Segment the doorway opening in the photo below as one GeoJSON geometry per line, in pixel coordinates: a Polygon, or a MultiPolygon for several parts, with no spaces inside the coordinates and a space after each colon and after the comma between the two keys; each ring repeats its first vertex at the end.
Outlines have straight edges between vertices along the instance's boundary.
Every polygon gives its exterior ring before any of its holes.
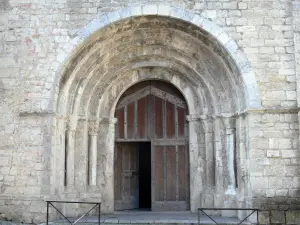
{"type": "Polygon", "coordinates": [[[184,211],[189,209],[189,163],[188,138],[188,125],[186,119],[188,112],[187,105],[183,96],[175,87],[162,81],[145,81],[136,84],[123,93],[116,107],[115,116],[118,120],[116,125],[115,174],[115,210],[146,209],[150,209],[153,211],[184,211]]]}
{"type": "Polygon", "coordinates": [[[116,143],[115,158],[115,210],[137,210],[135,209],[144,210],[151,210],[151,142],[122,142],[116,143]]]}
{"type": "Polygon", "coordinates": [[[151,209],[151,143],[149,142],[143,142],[139,143],[139,195],[139,208],[147,210],[151,209]]]}

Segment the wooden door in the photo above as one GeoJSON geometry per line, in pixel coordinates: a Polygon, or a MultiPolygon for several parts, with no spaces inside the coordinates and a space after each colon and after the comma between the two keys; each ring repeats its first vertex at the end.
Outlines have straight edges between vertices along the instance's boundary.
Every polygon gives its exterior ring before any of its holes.
{"type": "Polygon", "coordinates": [[[152,149],[152,158],[154,159],[152,162],[152,211],[183,211],[189,209],[189,173],[188,158],[189,160],[187,145],[183,142],[178,142],[174,141],[170,142],[158,141],[154,141],[152,149]]]}
{"type": "Polygon", "coordinates": [[[152,210],[156,211],[177,210],[189,210],[189,159],[186,116],[188,112],[186,103],[181,93],[171,85],[164,82],[156,81],[148,81],[137,84],[124,93],[119,102],[116,108],[116,116],[118,119],[116,130],[116,142],[128,142],[151,141],[151,158],[152,172],[151,176],[152,182],[151,186],[152,210]]]}
{"type": "Polygon", "coordinates": [[[189,209],[189,156],[187,138],[187,127],[186,118],[187,109],[182,99],[172,95],[167,98],[162,98],[155,96],[152,97],[152,125],[153,123],[152,155],[152,211],[181,211],[189,209]]]}
{"type": "Polygon", "coordinates": [[[120,210],[137,209],[139,206],[139,151],[137,143],[116,143],[114,167],[115,169],[114,173],[115,177],[115,210],[120,210]]]}

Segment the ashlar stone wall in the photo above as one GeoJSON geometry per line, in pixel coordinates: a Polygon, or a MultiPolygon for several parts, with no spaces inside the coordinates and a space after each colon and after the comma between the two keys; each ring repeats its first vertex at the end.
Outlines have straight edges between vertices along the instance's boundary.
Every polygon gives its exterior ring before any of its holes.
{"type": "MultiPolygon", "coordinates": [[[[216,86],[233,96],[240,96],[238,103],[218,111],[213,111],[214,106],[191,117],[201,119],[204,115],[213,118],[220,115],[224,117],[232,116],[237,117],[236,128],[239,134],[237,138],[239,159],[238,182],[240,186],[234,201],[239,206],[270,208],[276,209],[298,205],[300,196],[299,115],[299,77],[300,43],[299,28],[300,2],[296,0],[285,1],[277,0],[262,1],[250,0],[206,0],[192,1],[188,0],[164,1],[136,0],[132,1],[60,0],[2,0],[0,4],[0,163],[0,211],[5,213],[17,221],[30,222],[40,222],[45,220],[45,199],[50,199],[63,193],[71,199],[80,199],[95,198],[105,200],[105,192],[101,193],[97,187],[82,187],[79,192],[67,191],[61,183],[62,172],[61,166],[54,156],[58,156],[64,140],[60,132],[70,125],[70,121],[76,120],[77,131],[68,135],[77,135],[76,145],[81,146],[86,137],[82,130],[88,131],[87,120],[96,119],[80,113],[85,110],[79,110],[77,115],[62,113],[57,102],[76,95],[71,88],[67,95],[59,95],[61,88],[60,83],[70,82],[65,72],[75,61],[74,56],[83,59],[88,55],[77,55],[83,48],[97,38],[95,27],[91,22],[110,14],[110,19],[121,18],[120,12],[128,13],[128,8],[147,13],[164,6],[180,9],[181,18],[187,19],[191,14],[197,17],[199,24],[198,29],[213,35],[207,39],[220,43],[213,38],[220,27],[224,33],[223,40],[230,37],[233,41],[229,45],[214,49],[239,52],[234,61],[228,53],[222,62],[227,62],[236,69],[230,74],[236,78],[237,93],[223,87],[231,87],[226,79],[216,82],[216,86]],[[252,75],[242,79],[238,75],[242,72],[239,68],[249,68],[252,75]],[[259,104],[250,105],[253,95],[259,104]],[[242,62],[250,62],[245,66],[235,66],[242,62]],[[248,86],[246,81],[256,85],[248,86]],[[199,23],[200,18],[207,22],[199,23]],[[238,62],[239,57],[246,60],[238,62]],[[150,5],[145,9],[141,5],[150,5]]],[[[200,199],[196,204],[208,205],[211,199],[208,192],[207,199],[200,199]]],[[[220,198],[225,206],[229,206],[233,199],[227,195],[228,199],[220,198]]],[[[107,140],[97,140],[99,144],[113,143],[112,134],[107,140]]],[[[225,149],[226,145],[216,142],[213,148],[225,149]]],[[[209,99],[200,91],[196,93],[203,99],[209,99]]],[[[221,132],[220,125],[213,128],[215,133],[221,132]]],[[[99,135],[106,133],[101,127],[106,125],[100,124],[99,135]]],[[[103,124],[113,124],[113,117],[103,124]]],[[[102,163],[99,169],[108,172],[106,168],[102,163]]],[[[120,65],[116,62],[111,64],[111,69],[120,65]]],[[[105,154],[100,160],[106,159],[109,154],[105,154]]],[[[112,208],[108,205],[104,210],[108,211],[112,208]]],[[[98,177],[103,185],[104,178],[98,177]]],[[[222,161],[222,154],[218,159],[222,161]]]]}

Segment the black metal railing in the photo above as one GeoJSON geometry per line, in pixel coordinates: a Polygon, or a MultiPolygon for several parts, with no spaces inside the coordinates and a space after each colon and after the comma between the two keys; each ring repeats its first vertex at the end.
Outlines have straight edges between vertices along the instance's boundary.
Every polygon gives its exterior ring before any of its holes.
{"type": "Polygon", "coordinates": [[[259,213],[260,209],[250,208],[198,208],[198,225],[200,225],[201,213],[208,217],[212,222],[217,225],[221,225],[221,223],[218,223],[212,216],[208,215],[205,211],[251,211],[251,213],[248,213],[246,217],[241,220],[237,225],[240,225],[250,217],[251,215],[256,214],[256,224],[259,224],[259,213]]]}
{"type": "Polygon", "coordinates": [[[89,213],[94,209],[97,207],[98,207],[98,225],[100,225],[100,219],[101,203],[99,202],[81,202],[63,201],[46,201],[47,205],[47,206],[46,225],[48,225],[49,221],[49,206],[51,206],[65,219],[71,224],[74,225],[78,222],[85,216],[89,213]],[[94,206],[88,211],[81,216],[77,218],[74,222],[71,222],[58,208],[51,203],[60,203],[73,204],[71,203],[77,204],[94,204],[94,206]]]}

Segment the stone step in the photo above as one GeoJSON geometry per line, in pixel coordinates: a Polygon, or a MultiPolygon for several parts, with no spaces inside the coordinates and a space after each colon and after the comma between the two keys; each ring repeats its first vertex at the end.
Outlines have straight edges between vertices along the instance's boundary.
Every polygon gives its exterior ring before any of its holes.
{"type": "MultiPolygon", "coordinates": [[[[198,225],[198,223],[101,223],[101,225],[147,225],[151,224],[160,225],[198,225]]],[[[82,225],[98,225],[98,223],[96,222],[79,222],[75,224],[82,225]]],[[[69,225],[69,223],[67,222],[52,222],[48,224],[51,225],[69,225]]],[[[200,223],[200,225],[215,225],[215,223],[211,221],[211,222],[200,223]]],[[[224,222],[223,224],[222,222],[218,224],[221,225],[236,225],[239,223],[228,223],[224,222]]],[[[246,223],[242,223],[242,225],[251,225],[251,223],[245,222],[246,223]]],[[[42,224],[45,225],[47,224],[42,224]]]]}

